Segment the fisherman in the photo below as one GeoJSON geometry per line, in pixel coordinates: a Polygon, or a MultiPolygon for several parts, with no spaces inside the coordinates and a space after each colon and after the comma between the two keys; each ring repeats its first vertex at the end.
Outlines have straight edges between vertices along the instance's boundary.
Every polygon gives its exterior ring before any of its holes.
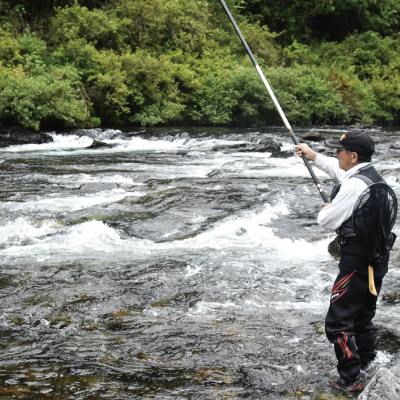
{"type": "MultiPolygon", "coordinates": [[[[314,151],[306,144],[302,143],[294,146],[298,156],[304,154],[307,159],[313,161],[315,166],[340,182],[332,192],[331,203],[322,203],[322,209],[318,215],[318,222],[321,227],[338,232],[341,254],[339,265],[339,273],[334,284],[325,323],[325,331],[328,339],[334,346],[335,353],[338,361],[337,368],[340,378],[330,382],[334,387],[347,391],[356,391],[361,389],[359,377],[361,368],[365,368],[376,356],[372,319],[375,315],[377,296],[372,294],[369,289],[368,274],[368,259],[366,247],[361,239],[352,232],[352,219],[353,209],[362,193],[372,184],[378,182],[384,182],[382,177],[371,164],[371,158],[375,149],[373,140],[362,130],[357,129],[344,133],[339,140],[324,141],[326,146],[335,149],[337,158],[325,156],[314,151]]],[[[374,276],[376,291],[378,295],[381,288],[383,278],[388,270],[389,251],[383,255],[379,268],[374,269],[374,276]]],[[[396,236],[392,234],[391,241],[392,246],[396,236]]]]}

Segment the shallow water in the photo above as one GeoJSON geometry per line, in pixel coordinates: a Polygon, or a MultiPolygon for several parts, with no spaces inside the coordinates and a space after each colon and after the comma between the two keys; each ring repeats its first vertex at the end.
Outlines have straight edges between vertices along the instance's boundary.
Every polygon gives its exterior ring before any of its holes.
{"type": "MultiPolygon", "coordinates": [[[[269,136],[281,143],[283,150],[292,150],[292,145],[285,129],[244,130],[195,128],[189,129],[151,129],[123,132],[116,130],[84,130],[61,135],[52,133],[54,144],[14,146],[0,150],[0,257],[1,261],[0,292],[2,308],[0,312],[0,395],[10,398],[45,399],[152,399],[293,398],[316,399],[332,395],[324,384],[335,373],[333,352],[322,331],[331,288],[337,271],[337,263],[325,250],[335,235],[318,227],[316,217],[322,201],[301,159],[294,155],[286,159],[272,158],[270,154],[214,151],[215,146],[257,142],[269,136]],[[94,138],[115,146],[104,150],[87,150],[94,138]]],[[[396,297],[400,281],[399,256],[395,250],[379,303],[376,321],[380,365],[389,365],[400,348],[400,339],[393,334],[400,321],[400,307],[396,297]]],[[[370,131],[377,143],[376,165],[400,198],[400,152],[390,149],[391,143],[400,141],[400,132],[370,131]]],[[[315,171],[328,192],[334,183],[323,172],[315,171]]],[[[322,130],[323,134],[331,138],[344,130],[322,130]]],[[[313,147],[323,152],[323,145],[314,142],[313,147]]]]}

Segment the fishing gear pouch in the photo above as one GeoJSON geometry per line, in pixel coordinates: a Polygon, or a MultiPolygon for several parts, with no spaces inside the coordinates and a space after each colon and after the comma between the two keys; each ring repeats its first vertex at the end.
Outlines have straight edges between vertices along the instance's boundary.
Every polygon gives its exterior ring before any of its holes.
{"type": "Polygon", "coordinates": [[[392,249],[397,237],[397,235],[392,232],[391,232],[389,236],[381,243],[374,248],[371,255],[371,263],[373,267],[379,267],[386,255],[392,249]]]}

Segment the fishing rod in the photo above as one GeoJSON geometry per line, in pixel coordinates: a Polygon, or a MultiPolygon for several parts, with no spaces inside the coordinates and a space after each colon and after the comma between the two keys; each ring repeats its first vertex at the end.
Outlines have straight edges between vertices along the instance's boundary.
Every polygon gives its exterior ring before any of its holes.
{"type": "MultiPolygon", "coordinates": [[[[225,10],[241,41],[252,61],[260,77],[268,91],[269,94],[277,109],[284,124],[288,130],[295,145],[300,144],[280,105],[275,96],[269,84],[259,66],[237,25],[229,10],[224,1],[225,0],[220,0],[221,3],[225,10]]],[[[321,196],[325,203],[328,203],[329,201],[323,189],[321,184],[315,174],[308,160],[304,154],[302,154],[302,158],[321,196]]]]}

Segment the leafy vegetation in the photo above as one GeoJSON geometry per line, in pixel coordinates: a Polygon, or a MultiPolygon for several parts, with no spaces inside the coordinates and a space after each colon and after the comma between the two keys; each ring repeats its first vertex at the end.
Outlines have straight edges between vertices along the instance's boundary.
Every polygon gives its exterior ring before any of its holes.
{"type": "MultiPolygon", "coordinates": [[[[90,127],[102,125],[213,124],[269,125],[280,123],[280,119],[254,67],[245,52],[218,0],[33,0],[0,1],[0,125],[19,124],[36,130],[46,127],[90,127]]],[[[397,0],[332,1],[302,0],[289,1],[227,0],[228,5],[289,120],[292,124],[385,123],[398,124],[400,120],[400,35],[398,31],[400,6],[397,0]]]]}

